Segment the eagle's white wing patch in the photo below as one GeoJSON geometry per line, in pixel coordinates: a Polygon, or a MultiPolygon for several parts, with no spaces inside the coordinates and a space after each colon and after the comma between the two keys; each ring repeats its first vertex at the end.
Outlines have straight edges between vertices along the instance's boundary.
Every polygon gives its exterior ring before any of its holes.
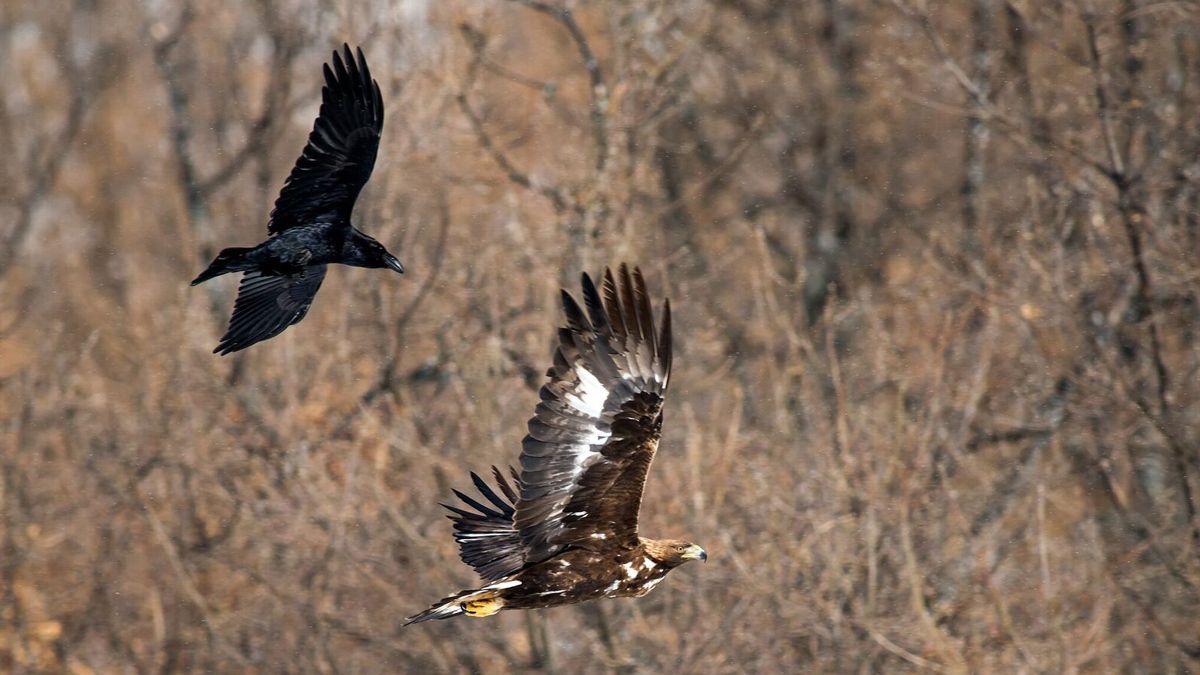
{"type": "Polygon", "coordinates": [[[573,393],[566,394],[564,398],[577,410],[590,417],[599,418],[603,411],[603,406],[609,395],[608,389],[588,370],[581,365],[577,365],[575,371],[579,379],[579,388],[573,393]]]}

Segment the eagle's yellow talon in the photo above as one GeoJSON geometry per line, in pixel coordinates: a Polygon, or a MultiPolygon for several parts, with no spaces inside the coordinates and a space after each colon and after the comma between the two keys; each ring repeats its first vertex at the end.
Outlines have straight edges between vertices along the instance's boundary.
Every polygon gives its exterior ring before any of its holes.
{"type": "Polygon", "coordinates": [[[500,598],[491,598],[487,599],[476,600],[460,603],[460,606],[467,615],[473,617],[485,617],[490,616],[498,612],[501,608],[503,604],[500,598]]]}

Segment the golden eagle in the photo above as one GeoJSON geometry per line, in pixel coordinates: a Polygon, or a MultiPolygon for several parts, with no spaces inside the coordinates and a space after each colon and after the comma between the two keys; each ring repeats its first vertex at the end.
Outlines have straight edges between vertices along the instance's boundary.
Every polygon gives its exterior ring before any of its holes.
{"type": "Polygon", "coordinates": [[[646,539],[638,535],[638,515],[646,475],[661,437],[663,395],[668,385],[672,360],[670,307],[667,301],[658,332],[641,270],[621,266],[617,278],[606,269],[600,294],[587,273],[581,277],[586,314],[567,291],[561,291],[566,327],[559,329],[557,349],[521,451],[519,476],[514,469],[515,489],[499,470],[492,468],[498,491],[473,472],[472,479],[484,502],[454,490],[466,507],[449,506],[462,561],[472,566],[487,584],[446,597],[405,624],[466,614],[475,617],[489,616],[503,609],[531,609],[576,603],[595,598],[641,596],[650,591],[672,569],[690,560],[707,560],[705,549],[686,541],[646,539]]]}

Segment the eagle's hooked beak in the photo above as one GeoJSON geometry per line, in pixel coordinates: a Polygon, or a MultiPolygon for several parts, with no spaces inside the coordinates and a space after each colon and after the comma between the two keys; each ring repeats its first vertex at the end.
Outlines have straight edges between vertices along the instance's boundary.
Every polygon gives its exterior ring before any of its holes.
{"type": "Polygon", "coordinates": [[[708,557],[706,551],[701,547],[697,545],[692,545],[685,553],[682,557],[686,560],[696,560],[707,561],[708,557]]]}
{"type": "Polygon", "coordinates": [[[405,272],[404,266],[402,264],[397,258],[389,253],[384,253],[384,262],[387,267],[401,274],[405,272]]]}

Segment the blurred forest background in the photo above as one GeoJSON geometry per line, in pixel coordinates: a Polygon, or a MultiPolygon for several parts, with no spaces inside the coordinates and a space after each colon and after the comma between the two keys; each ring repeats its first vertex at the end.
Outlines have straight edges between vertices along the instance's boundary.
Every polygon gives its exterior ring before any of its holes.
{"type": "Polygon", "coordinates": [[[0,671],[24,673],[443,672],[1187,672],[1200,667],[1200,2],[1137,0],[1032,1],[554,0],[191,0],[0,0],[0,453],[0,671]],[[399,628],[404,617],[472,581],[438,504],[474,470],[515,461],[558,324],[557,288],[623,260],[643,267],[655,296],[674,301],[678,356],[661,452],[649,480],[642,526],[650,536],[684,536],[707,547],[711,562],[681,569],[647,598],[399,628]],[[318,110],[321,64],[342,41],[363,45],[389,109],[379,161],[354,215],[409,266],[405,276],[336,268],[303,324],[229,359],[210,354],[229,316],[237,279],[187,287],[218,248],[262,241],[268,212],[318,110]]]}

